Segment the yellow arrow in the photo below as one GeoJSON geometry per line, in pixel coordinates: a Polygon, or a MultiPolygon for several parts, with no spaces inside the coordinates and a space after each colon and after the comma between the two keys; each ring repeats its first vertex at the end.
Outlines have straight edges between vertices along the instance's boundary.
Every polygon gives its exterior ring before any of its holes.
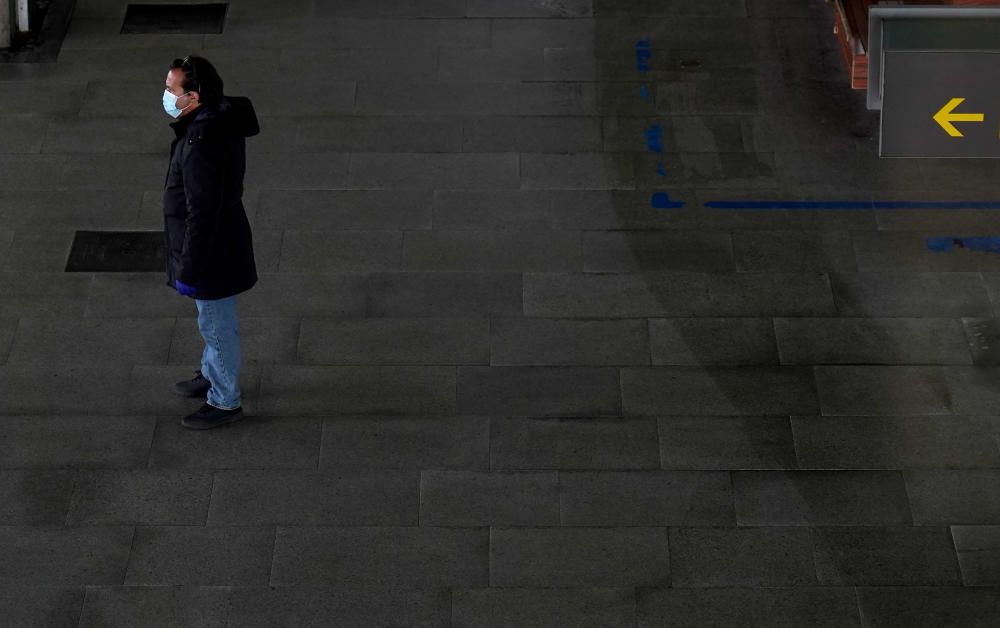
{"type": "Polygon", "coordinates": [[[951,122],[984,122],[984,113],[952,113],[957,106],[964,102],[965,98],[953,98],[932,117],[951,137],[963,137],[963,135],[951,122]]]}

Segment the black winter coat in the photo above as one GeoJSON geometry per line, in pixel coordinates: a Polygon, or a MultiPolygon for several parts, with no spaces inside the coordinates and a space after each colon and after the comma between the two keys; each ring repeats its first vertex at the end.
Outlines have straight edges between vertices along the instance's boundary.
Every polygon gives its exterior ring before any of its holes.
{"type": "Polygon", "coordinates": [[[260,133],[255,113],[249,98],[225,97],[217,107],[203,106],[170,124],[175,133],[165,183],[163,203],[167,260],[167,285],[176,290],[175,279],[197,288],[193,298],[205,300],[221,299],[249,290],[258,280],[253,252],[251,230],[242,201],[245,166],[245,138],[260,133]]]}

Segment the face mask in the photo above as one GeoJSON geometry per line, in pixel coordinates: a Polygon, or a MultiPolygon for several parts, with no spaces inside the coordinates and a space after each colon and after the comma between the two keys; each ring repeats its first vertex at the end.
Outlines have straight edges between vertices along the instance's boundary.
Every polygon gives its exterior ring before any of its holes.
{"type": "MultiPolygon", "coordinates": [[[[186,107],[182,109],[176,108],[176,103],[179,97],[173,94],[165,88],[162,101],[165,112],[172,117],[178,118],[186,107]]],[[[190,106],[190,102],[188,106],[190,106]]]]}

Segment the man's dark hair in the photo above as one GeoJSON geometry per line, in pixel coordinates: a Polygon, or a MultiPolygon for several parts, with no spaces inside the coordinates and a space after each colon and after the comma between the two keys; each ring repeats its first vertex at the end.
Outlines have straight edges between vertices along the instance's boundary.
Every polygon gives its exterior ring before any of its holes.
{"type": "Polygon", "coordinates": [[[197,91],[203,104],[212,106],[218,104],[223,96],[223,81],[213,65],[205,57],[189,56],[182,59],[174,59],[169,69],[179,69],[183,72],[184,76],[181,86],[184,92],[197,91]]]}

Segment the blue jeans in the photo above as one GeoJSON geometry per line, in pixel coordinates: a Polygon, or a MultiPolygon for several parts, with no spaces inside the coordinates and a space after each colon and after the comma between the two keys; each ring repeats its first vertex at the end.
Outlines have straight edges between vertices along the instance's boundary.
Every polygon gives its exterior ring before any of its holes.
{"type": "Polygon", "coordinates": [[[238,381],[241,357],[240,343],[237,328],[236,295],[226,298],[214,300],[203,300],[195,299],[198,311],[198,326],[206,345],[201,359],[201,374],[211,382],[207,400],[208,404],[221,409],[235,409],[241,405],[240,390],[238,381]]]}

